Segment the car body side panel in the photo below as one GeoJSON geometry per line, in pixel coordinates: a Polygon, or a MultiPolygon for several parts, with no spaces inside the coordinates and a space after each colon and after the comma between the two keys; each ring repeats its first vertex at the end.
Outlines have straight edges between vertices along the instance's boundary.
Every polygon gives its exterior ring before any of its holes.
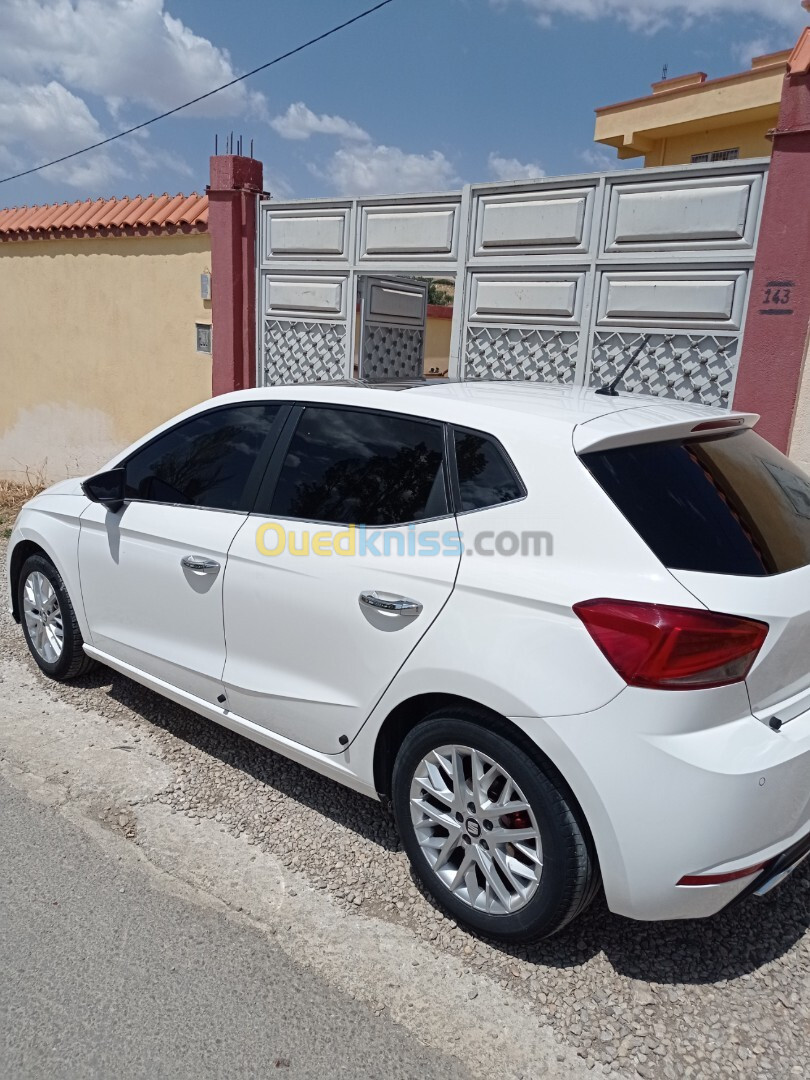
{"type": "Polygon", "coordinates": [[[114,514],[93,503],[82,517],[79,545],[79,560],[83,597],[92,632],[91,645],[204,699],[214,701],[222,690],[221,676],[225,660],[222,591],[227,552],[245,516],[234,512],[133,501],[114,514]],[[184,566],[183,559],[192,556],[213,561],[212,573],[198,573],[184,566]]]}
{"type": "Polygon", "coordinates": [[[667,572],[607,498],[594,498],[601,491],[569,448],[549,449],[541,462],[516,448],[513,458],[530,491],[526,499],[457,516],[463,552],[454,591],[443,611],[402,668],[380,704],[387,712],[401,701],[418,693],[448,693],[471,697],[503,715],[574,715],[601,707],[626,686],[572,610],[573,603],[603,596],[703,608],[699,601],[667,572]],[[495,547],[509,538],[507,546],[518,548],[513,555],[499,554],[495,547]],[[539,532],[548,539],[532,540],[539,532]]]}

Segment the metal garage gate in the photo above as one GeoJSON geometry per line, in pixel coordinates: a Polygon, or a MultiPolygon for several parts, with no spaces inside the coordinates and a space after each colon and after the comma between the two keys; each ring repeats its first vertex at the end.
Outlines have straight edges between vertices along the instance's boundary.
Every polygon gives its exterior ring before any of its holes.
{"type": "Polygon", "coordinates": [[[456,283],[450,351],[450,375],[462,378],[510,378],[599,385],[612,378],[636,344],[649,337],[639,359],[620,385],[670,397],[728,407],[733,390],[768,162],[759,160],[468,186],[460,192],[333,201],[261,202],[259,218],[259,384],[344,378],[354,373],[373,380],[420,376],[424,343],[426,287],[419,278],[454,276],[456,283]]]}

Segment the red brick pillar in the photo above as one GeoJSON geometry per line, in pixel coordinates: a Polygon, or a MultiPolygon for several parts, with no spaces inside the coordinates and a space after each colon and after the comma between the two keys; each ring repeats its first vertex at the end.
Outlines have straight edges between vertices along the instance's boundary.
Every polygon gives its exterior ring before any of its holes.
{"type": "Polygon", "coordinates": [[[236,155],[221,155],[210,157],[209,212],[209,231],[211,240],[212,296],[212,392],[214,396],[256,385],[256,222],[258,196],[263,187],[263,167],[260,161],[236,155]]]}
{"type": "Polygon", "coordinates": [[[773,151],[762,215],[750,298],[733,406],[762,414],[757,430],[782,451],[787,452],[795,413],[810,318],[810,28],[806,28],[791,56],[783,87],[778,125],[773,134],[773,151]]]}

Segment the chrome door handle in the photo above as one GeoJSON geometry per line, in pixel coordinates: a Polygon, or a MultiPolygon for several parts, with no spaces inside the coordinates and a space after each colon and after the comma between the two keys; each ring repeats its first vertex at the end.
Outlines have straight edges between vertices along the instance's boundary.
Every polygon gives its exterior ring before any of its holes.
{"type": "Polygon", "coordinates": [[[181,559],[181,565],[185,568],[200,573],[216,573],[220,568],[220,563],[216,561],[200,555],[187,555],[181,559]]]}
{"type": "Polygon", "coordinates": [[[399,614],[413,616],[418,614],[422,609],[422,605],[418,601],[405,597],[388,594],[382,596],[375,590],[360,592],[360,601],[368,606],[378,610],[399,614]]]}

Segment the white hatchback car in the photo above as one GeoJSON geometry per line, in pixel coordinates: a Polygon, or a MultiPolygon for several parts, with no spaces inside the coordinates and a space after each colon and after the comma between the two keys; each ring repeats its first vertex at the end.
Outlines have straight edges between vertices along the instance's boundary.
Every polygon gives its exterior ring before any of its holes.
{"type": "Polygon", "coordinates": [[[203,715],[369,796],[391,799],[405,849],[425,886],[454,918],[496,939],[524,941],[555,932],[585,908],[603,882],[609,909],[640,920],[711,916],[744,894],[767,891],[810,852],[810,479],[751,430],[755,417],[647,398],[522,383],[437,384],[392,390],[356,385],[283,387],[230,394],[194,408],[138,441],[90,479],[59,483],[26,504],[11,535],[8,565],[13,610],[39,668],[57,680],[78,676],[97,660],[203,715]]]}

